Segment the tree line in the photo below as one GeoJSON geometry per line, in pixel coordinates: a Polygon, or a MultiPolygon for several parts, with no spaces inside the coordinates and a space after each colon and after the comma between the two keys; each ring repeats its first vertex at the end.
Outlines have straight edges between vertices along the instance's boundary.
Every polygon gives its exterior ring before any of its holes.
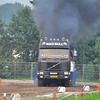
{"type": "Polygon", "coordinates": [[[71,44],[71,48],[73,51],[75,47],[77,50],[78,55],[79,56],[75,57],[74,58],[75,63],[80,64],[100,64],[100,32],[99,31],[94,34],[90,34],[92,35],[86,39],[84,38],[82,38],[78,41],[71,44]]]}
{"type": "Polygon", "coordinates": [[[26,7],[19,10],[17,10],[16,14],[12,13],[11,18],[11,24],[10,22],[7,26],[5,23],[1,18],[0,23],[0,45],[1,43],[0,50],[0,61],[17,61],[15,60],[25,62],[30,61],[32,62],[37,60],[36,56],[35,58],[35,54],[34,52],[38,49],[39,39],[39,31],[35,25],[34,20],[33,22],[33,17],[32,13],[33,15],[31,8],[27,6],[24,6],[26,7]],[[17,59],[14,59],[14,55],[17,55],[17,59]]]}
{"type": "MultiPolygon", "coordinates": [[[[33,13],[30,7],[26,6],[25,7],[20,9],[15,12],[17,13],[12,13],[11,16],[11,23],[7,24],[4,23],[6,22],[2,19],[0,19],[0,61],[17,61],[28,62],[32,62],[37,61],[37,57],[35,57],[35,51],[39,50],[38,49],[40,37],[39,39],[39,31],[36,26],[34,21],[33,20],[33,13]],[[17,56],[17,60],[16,58],[15,56],[17,56]]],[[[98,31],[97,33],[92,35],[86,39],[80,38],[78,41],[71,43],[71,50],[72,52],[75,47],[76,51],[77,49],[78,55],[77,57],[74,57],[74,61],[78,64],[100,64],[100,32],[98,31]]]]}

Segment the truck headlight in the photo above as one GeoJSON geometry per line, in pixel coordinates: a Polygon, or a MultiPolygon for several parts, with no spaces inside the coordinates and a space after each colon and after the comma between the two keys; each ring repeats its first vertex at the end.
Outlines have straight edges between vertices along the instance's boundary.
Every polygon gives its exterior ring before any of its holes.
{"type": "Polygon", "coordinates": [[[45,74],[42,72],[40,72],[40,74],[45,74]]]}
{"type": "Polygon", "coordinates": [[[68,72],[64,72],[64,75],[68,75],[68,72]]]}
{"type": "Polygon", "coordinates": [[[40,78],[43,78],[43,76],[40,76],[40,78]]]}
{"type": "Polygon", "coordinates": [[[68,76],[65,76],[65,78],[68,78],[68,76]]]}

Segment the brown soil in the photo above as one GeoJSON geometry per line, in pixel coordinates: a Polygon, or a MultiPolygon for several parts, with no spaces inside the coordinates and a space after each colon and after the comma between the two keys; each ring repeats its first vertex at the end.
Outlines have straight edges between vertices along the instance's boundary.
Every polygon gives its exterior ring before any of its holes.
{"type": "MultiPolygon", "coordinates": [[[[24,81],[16,80],[1,80],[0,89],[0,99],[2,99],[4,93],[6,93],[8,100],[10,96],[12,93],[18,93],[20,94],[22,98],[35,97],[37,95],[41,95],[51,93],[53,93],[54,90],[57,94],[58,91],[57,90],[58,86],[52,86],[46,87],[48,86],[44,87],[39,87],[32,82],[34,81],[28,80],[22,80],[24,81]]],[[[93,83],[95,84],[90,83],[86,84],[87,83],[76,83],[76,85],[72,87],[66,87],[66,92],[75,92],[77,90],[79,92],[80,92],[82,88],[85,84],[90,86],[90,87],[92,91],[96,91],[97,89],[97,87],[98,83],[93,83]]]]}

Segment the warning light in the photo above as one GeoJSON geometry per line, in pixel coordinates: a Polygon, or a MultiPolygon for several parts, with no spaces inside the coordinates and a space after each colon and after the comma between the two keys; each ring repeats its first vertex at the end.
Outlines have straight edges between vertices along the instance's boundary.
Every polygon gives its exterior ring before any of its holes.
{"type": "Polygon", "coordinates": [[[39,74],[39,71],[37,71],[37,74],[39,74]]]}
{"type": "Polygon", "coordinates": [[[66,38],[62,37],[62,41],[66,40],[64,39],[66,38]]]}
{"type": "Polygon", "coordinates": [[[45,45],[47,43],[43,42],[42,45],[45,45]]]}
{"type": "Polygon", "coordinates": [[[72,72],[68,72],[70,76],[71,73],[72,72]]]}
{"type": "Polygon", "coordinates": [[[68,39],[67,40],[68,42],[68,39]]]}
{"type": "Polygon", "coordinates": [[[66,42],[62,43],[66,46],[67,46],[67,43],[66,42]]]}

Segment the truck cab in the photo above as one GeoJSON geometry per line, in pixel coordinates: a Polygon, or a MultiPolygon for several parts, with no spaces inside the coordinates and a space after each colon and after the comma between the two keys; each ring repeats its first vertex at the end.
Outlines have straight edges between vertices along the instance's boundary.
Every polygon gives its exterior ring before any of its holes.
{"type": "Polygon", "coordinates": [[[64,38],[60,39],[62,40],[56,39],[47,39],[47,38],[43,40],[41,39],[39,46],[38,64],[37,79],[38,77],[38,86],[43,86],[52,84],[56,84],[62,86],[70,86],[71,84],[71,79],[70,64],[70,50],[69,41],[64,38]]]}

